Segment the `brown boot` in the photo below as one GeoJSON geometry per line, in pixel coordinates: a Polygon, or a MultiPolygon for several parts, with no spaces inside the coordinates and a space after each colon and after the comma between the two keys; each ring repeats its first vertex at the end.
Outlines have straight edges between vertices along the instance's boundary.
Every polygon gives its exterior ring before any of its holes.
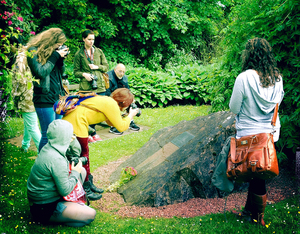
{"type": "Polygon", "coordinates": [[[244,208],[243,211],[239,212],[237,211],[233,211],[235,210],[231,211],[231,212],[244,220],[250,222],[252,222],[252,214],[251,210],[252,204],[252,193],[250,192],[248,192],[246,203],[244,208]]]}
{"type": "Polygon", "coordinates": [[[252,218],[254,222],[257,222],[257,224],[262,224],[260,225],[265,226],[265,223],[263,219],[264,217],[264,213],[267,201],[267,194],[261,195],[259,195],[252,193],[252,218]]]}

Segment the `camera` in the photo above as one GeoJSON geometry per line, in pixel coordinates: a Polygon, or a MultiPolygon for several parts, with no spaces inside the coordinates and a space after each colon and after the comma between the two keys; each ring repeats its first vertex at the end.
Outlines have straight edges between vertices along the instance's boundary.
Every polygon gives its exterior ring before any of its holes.
{"type": "Polygon", "coordinates": [[[82,165],[86,165],[88,161],[89,160],[85,157],[71,157],[70,160],[71,164],[74,160],[74,164],[75,166],[79,163],[79,159],[82,163],[82,165]]]}
{"type": "MultiPolygon", "coordinates": [[[[58,47],[57,50],[62,50],[68,48],[66,45],[62,45],[58,47]]],[[[67,51],[67,55],[66,53],[65,57],[70,54],[70,51],[67,51]]]]}
{"type": "MultiPolygon", "coordinates": [[[[135,103],[131,103],[130,107],[133,109],[137,109],[138,108],[136,104],[135,103]]],[[[139,117],[141,115],[141,111],[140,108],[136,116],[139,117]]],[[[129,107],[128,110],[129,112],[129,107]]]]}
{"type": "Polygon", "coordinates": [[[90,82],[92,82],[91,86],[92,84],[92,89],[94,89],[94,90],[98,88],[97,83],[98,77],[95,75],[91,75],[92,77],[92,81],[90,82]]]}

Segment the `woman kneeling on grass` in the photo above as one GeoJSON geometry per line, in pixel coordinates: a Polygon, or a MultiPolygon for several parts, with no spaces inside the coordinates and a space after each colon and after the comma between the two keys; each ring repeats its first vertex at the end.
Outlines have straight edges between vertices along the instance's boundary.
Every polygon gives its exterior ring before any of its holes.
{"type": "Polygon", "coordinates": [[[124,118],[121,117],[120,112],[126,110],[130,106],[134,99],[134,97],[130,90],[126,88],[119,88],[114,91],[111,95],[111,97],[105,96],[96,96],[82,101],[80,105],[73,111],[69,114],[63,117],[64,120],[69,121],[73,125],[74,131],[80,144],[82,148],[81,157],[86,157],[88,162],[83,166],[87,172],[87,176],[84,185],[84,190],[86,191],[87,195],[90,200],[98,200],[103,196],[100,194],[96,194],[104,191],[96,187],[93,183],[93,177],[90,172],[89,154],[88,139],[88,129],[89,125],[99,123],[105,121],[111,126],[116,127],[118,131],[122,132],[128,129],[131,121],[136,114],[138,113],[139,109],[134,109],[130,108],[128,116],[124,118]]]}
{"type": "MultiPolygon", "coordinates": [[[[90,223],[94,220],[96,214],[95,210],[81,203],[67,201],[63,198],[71,193],[80,179],[82,184],[86,176],[86,172],[82,165],[81,160],[75,167],[73,161],[71,168],[71,173],[69,173],[69,162],[66,156],[66,153],[73,138],[73,127],[69,122],[62,120],[54,120],[49,126],[47,132],[48,142],[41,150],[31,170],[27,183],[27,195],[33,220],[45,224],[51,222],[63,224],[70,226],[79,227],[84,226],[90,223]]],[[[79,151],[81,150],[79,144],[77,147],[79,151]]]]}

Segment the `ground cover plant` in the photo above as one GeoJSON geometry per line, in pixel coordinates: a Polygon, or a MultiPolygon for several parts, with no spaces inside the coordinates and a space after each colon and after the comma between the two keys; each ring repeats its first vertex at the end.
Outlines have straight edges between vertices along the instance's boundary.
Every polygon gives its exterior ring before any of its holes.
{"type": "MultiPolygon", "coordinates": [[[[226,233],[230,232],[235,233],[300,233],[298,228],[300,212],[298,200],[297,196],[283,201],[279,203],[267,206],[265,214],[266,227],[261,227],[251,224],[245,223],[226,211],[226,218],[223,214],[211,214],[191,218],[185,217],[175,217],[168,219],[155,217],[148,219],[140,217],[136,218],[124,218],[114,215],[102,212],[98,209],[95,221],[88,226],[80,228],[72,228],[60,225],[54,226],[45,226],[34,223],[30,220],[26,195],[26,181],[34,161],[31,157],[36,156],[36,152],[30,151],[27,153],[22,152],[19,148],[5,141],[0,141],[0,148],[5,149],[5,154],[0,163],[1,170],[0,175],[1,186],[0,193],[0,233],[41,233],[50,234],[75,233],[226,233]]],[[[98,167],[121,157],[131,155],[147,141],[157,130],[167,126],[175,125],[182,120],[190,120],[202,115],[207,115],[211,106],[171,106],[166,108],[143,109],[141,117],[136,119],[136,123],[150,127],[149,130],[134,134],[125,135],[118,138],[97,143],[91,146],[91,161],[92,171],[98,167]]],[[[6,137],[12,137],[17,136],[23,132],[22,120],[17,118],[8,118],[6,121],[7,128],[6,137]]]]}

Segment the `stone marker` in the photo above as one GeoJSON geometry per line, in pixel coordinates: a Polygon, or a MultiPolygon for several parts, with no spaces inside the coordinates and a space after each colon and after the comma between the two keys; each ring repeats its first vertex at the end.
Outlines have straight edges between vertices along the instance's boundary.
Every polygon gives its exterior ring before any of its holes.
{"type": "Polygon", "coordinates": [[[118,189],[118,193],[123,195],[125,202],[133,205],[152,206],[160,206],[183,202],[195,197],[206,198],[210,198],[219,197],[218,191],[211,183],[211,179],[217,157],[227,137],[235,133],[234,120],[234,114],[230,112],[218,112],[206,116],[202,116],[190,121],[182,121],[175,126],[167,127],[156,132],[145,145],[141,148],[132,156],[118,167],[116,171],[111,174],[110,181],[112,183],[119,179],[121,170],[127,166],[134,167],[139,174],[132,180],[118,189]]]}

